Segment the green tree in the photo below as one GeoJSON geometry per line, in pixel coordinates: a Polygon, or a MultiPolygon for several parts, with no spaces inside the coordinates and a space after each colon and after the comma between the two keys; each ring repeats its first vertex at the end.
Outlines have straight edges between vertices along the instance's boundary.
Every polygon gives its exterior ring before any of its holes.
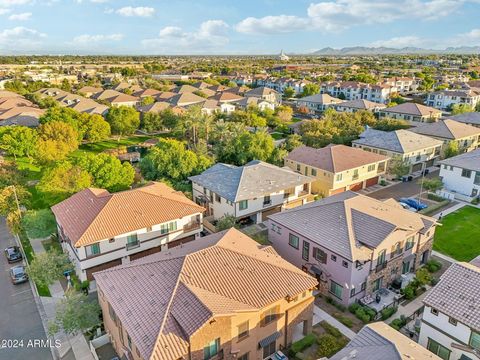
{"type": "Polygon", "coordinates": [[[70,124],[59,121],[53,121],[39,125],[38,132],[39,138],[37,142],[36,151],[36,159],[42,163],[46,163],[65,159],[68,154],[78,148],[78,133],[70,124]]]}
{"type": "Polygon", "coordinates": [[[233,227],[235,228],[239,228],[239,226],[236,222],[236,218],[232,215],[224,215],[224,216],[217,220],[216,230],[221,231],[229,229],[233,227]]]}
{"type": "Polygon", "coordinates": [[[290,134],[292,135],[288,135],[284,144],[285,148],[288,152],[290,152],[296,148],[303,146],[302,138],[300,135],[296,134],[290,134]]]}
{"type": "Polygon", "coordinates": [[[399,119],[385,118],[380,118],[382,119],[377,120],[373,128],[378,130],[387,131],[394,131],[400,129],[406,129],[410,128],[410,126],[407,121],[399,119]]]}
{"type": "Polygon", "coordinates": [[[52,284],[57,280],[64,276],[64,272],[72,269],[73,267],[66,253],[61,253],[57,251],[48,251],[43,253],[37,253],[27,270],[29,277],[38,285],[46,287],[52,284]]]}
{"type": "Polygon", "coordinates": [[[450,141],[444,149],[444,158],[449,158],[455,156],[459,154],[459,147],[457,142],[455,141],[450,141]]]}
{"type": "Polygon", "coordinates": [[[0,133],[0,149],[4,150],[9,154],[14,156],[15,158],[25,156],[30,159],[35,150],[35,148],[37,141],[37,132],[30,128],[22,126],[8,126],[5,132],[0,133]]]}
{"type": "MultiPolygon", "coordinates": [[[[443,185],[442,181],[438,178],[424,178],[423,181],[423,188],[428,191],[433,192],[435,192],[443,187],[443,185]]],[[[418,181],[419,184],[422,183],[422,179],[418,181]]]]}
{"type": "Polygon", "coordinates": [[[29,238],[31,239],[48,237],[56,232],[56,223],[54,215],[50,209],[41,209],[39,210],[30,210],[25,213],[21,221],[23,227],[26,231],[29,238]]]}
{"type": "Polygon", "coordinates": [[[156,146],[150,149],[147,155],[141,161],[140,166],[142,173],[147,180],[154,180],[164,178],[170,179],[174,181],[179,181],[184,180],[189,176],[197,174],[209,167],[212,163],[210,159],[202,155],[198,155],[194,152],[186,149],[185,144],[177,140],[171,139],[160,139],[156,146]]]}
{"type": "Polygon", "coordinates": [[[152,104],[156,101],[155,100],[152,96],[146,96],[144,97],[143,97],[141,101],[141,105],[144,106],[152,104]]]}
{"type": "Polygon", "coordinates": [[[320,86],[314,83],[309,83],[304,86],[301,96],[303,97],[310,96],[316,94],[318,94],[320,91],[320,86]]]}
{"type": "Polygon", "coordinates": [[[284,97],[288,99],[289,98],[290,98],[294,97],[295,93],[295,90],[291,87],[289,86],[284,89],[284,94],[283,92],[284,97]]]}
{"type": "Polygon", "coordinates": [[[87,116],[86,118],[80,120],[84,135],[83,134],[83,139],[88,142],[96,142],[101,141],[106,139],[110,136],[111,132],[110,124],[106,121],[105,121],[103,117],[97,114],[87,116]]]}
{"type": "Polygon", "coordinates": [[[61,330],[68,334],[72,334],[82,333],[100,324],[100,315],[101,309],[96,299],[94,300],[89,299],[88,296],[83,293],[72,290],[68,290],[65,294],[65,297],[61,299],[56,308],[55,320],[49,323],[48,331],[50,336],[57,333],[61,330]]]}
{"type": "Polygon", "coordinates": [[[394,158],[390,161],[389,168],[389,172],[393,174],[398,178],[399,178],[406,175],[410,172],[410,165],[407,160],[405,160],[399,157],[395,158],[394,158]]]}
{"type": "Polygon", "coordinates": [[[471,112],[475,111],[474,110],[472,106],[467,104],[455,104],[451,106],[451,114],[454,115],[471,112]]]}
{"type": "Polygon", "coordinates": [[[59,163],[58,163],[53,167],[47,168],[36,187],[39,192],[42,193],[44,198],[52,199],[51,202],[54,203],[61,201],[79,191],[92,185],[92,177],[89,173],[78,166],[75,166],[69,162],[64,161],[59,163]]]}
{"type": "Polygon", "coordinates": [[[142,115],[140,128],[148,133],[152,133],[154,132],[163,130],[163,119],[161,114],[159,113],[151,112],[147,112],[142,115]]]}
{"type": "Polygon", "coordinates": [[[103,153],[97,154],[93,154],[89,153],[77,158],[75,164],[91,175],[94,186],[112,191],[118,191],[128,189],[133,182],[135,175],[135,170],[129,162],[122,163],[119,159],[111,155],[103,153]]]}
{"type": "Polygon", "coordinates": [[[134,108],[126,106],[120,106],[116,107],[112,107],[107,114],[106,118],[110,125],[112,133],[117,135],[122,136],[128,135],[134,133],[138,128],[140,124],[140,119],[139,114],[134,108]]]}
{"type": "Polygon", "coordinates": [[[14,212],[18,210],[17,205],[17,198],[20,207],[25,207],[29,206],[30,202],[31,195],[29,191],[24,187],[19,185],[13,186],[7,186],[0,190],[0,215],[6,216],[10,213],[14,212]]]}
{"type": "Polygon", "coordinates": [[[275,115],[279,118],[281,122],[286,123],[290,122],[292,120],[293,110],[291,107],[287,106],[280,106],[275,109],[275,115]]]}

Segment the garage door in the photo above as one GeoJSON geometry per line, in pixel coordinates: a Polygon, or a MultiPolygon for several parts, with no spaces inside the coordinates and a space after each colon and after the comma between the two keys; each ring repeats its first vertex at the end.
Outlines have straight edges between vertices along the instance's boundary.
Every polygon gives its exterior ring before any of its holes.
{"type": "Polygon", "coordinates": [[[354,184],[350,185],[350,190],[353,191],[358,191],[362,189],[363,187],[363,182],[361,182],[354,184]]]}
{"type": "Polygon", "coordinates": [[[370,179],[368,179],[366,181],[366,187],[372,186],[378,184],[379,177],[378,176],[370,179]]]}
{"type": "Polygon", "coordinates": [[[332,190],[330,191],[330,195],[332,195],[344,192],[345,190],[345,188],[343,187],[338,189],[332,190]]]}
{"type": "Polygon", "coordinates": [[[134,260],[150,255],[161,251],[161,247],[159,246],[152,248],[130,255],[130,260],[134,260]]]}
{"type": "Polygon", "coordinates": [[[422,170],[423,164],[424,163],[417,163],[419,164],[415,164],[412,168],[412,172],[418,171],[422,170]]]}
{"type": "Polygon", "coordinates": [[[95,266],[86,270],[87,279],[90,281],[94,281],[93,274],[93,273],[108,269],[109,268],[116,266],[121,265],[122,262],[121,259],[117,259],[100,265],[95,266]]]}
{"type": "MultiPolygon", "coordinates": [[[[262,221],[266,221],[268,216],[279,212],[281,211],[281,207],[275,207],[275,208],[265,211],[262,214],[262,221]]],[[[300,198],[300,202],[299,206],[300,205],[302,201],[300,198]]],[[[292,204],[294,203],[293,201],[290,203],[288,204],[292,204]]]]}
{"type": "Polygon", "coordinates": [[[432,167],[434,165],[435,159],[432,159],[426,162],[426,167],[432,167]]]}
{"type": "Polygon", "coordinates": [[[167,243],[168,250],[169,249],[187,243],[191,241],[195,240],[195,235],[190,235],[192,236],[185,237],[181,239],[167,243]]]}

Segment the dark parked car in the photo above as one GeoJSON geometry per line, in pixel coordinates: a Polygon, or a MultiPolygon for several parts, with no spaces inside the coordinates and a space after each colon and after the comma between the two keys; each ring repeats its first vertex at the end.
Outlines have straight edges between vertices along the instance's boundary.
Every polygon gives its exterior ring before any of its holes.
{"type": "Polygon", "coordinates": [[[14,285],[23,283],[27,281],[28,281],[28,276],[25,270],[25,267],[20,265],[21,266],[16,266],[11,268],[10,270],[10,274],[11,280],[14,285]]]}
{"type": "Polygon", "coordinates": [[[10,246],[5,249],[5,255],[7,259],[8,262],[11,263],[17,262],[22,260],[22,255],[18,246],[10,246]]]}
{"type": "Polygon", "coordinates": [[[411,198],[401,198],[399,201],[406,204],[415,209],[419,211],[424,209],[428,207],[429,206],[425,204],[420,202],[421,201],[411,198]]]}

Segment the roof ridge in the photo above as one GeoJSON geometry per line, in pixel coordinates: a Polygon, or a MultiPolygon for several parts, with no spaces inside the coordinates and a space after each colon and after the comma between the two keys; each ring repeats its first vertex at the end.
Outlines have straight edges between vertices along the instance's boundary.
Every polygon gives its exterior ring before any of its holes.
{"type": "Polygon", "coordinates": [[[396,137],[397,141],[401,148],[403,153],[405,152],[405,149],[402,142],[401,142],[399,137],[398,135],[399,131],[400,131],[402,130],[398,130],[394,131],[394,136],[396,137]]]}
{"type": "Polygon", "coordinates": [[[334,157],[333,149],[335,146],[336,145],[331,145],[333,146],[328,147],[330,155],[330,156],[332,163],[332,167],[334,171],[335,174],[337,172],[337,170],[334,157]]]}
{"type": "Polygon", "coordinates": [[[238,195],[239,193],[240,187],[244,173],[245,169],[245,166],[242,166],[241,168],[241,172],[238,183],[234,198],[234,202],[237,202],[238,195]]]}
{"type": "Polygon", "coordinates": [[[448,125],[445,121],[446,120],[442,120],[441,122],[448,132],[449,132],[453,139],[455,139],[456,138],[454,133],[452,131],[448,125]]]}
{"type": "Polygon", "coordinates": [[[346,203],[348,199],[345,199],[347,200],[340,202],[342,203],[345,215],[346,225],[350,245],[349,247],[350,259],[354,259],[353,247],[357,248],[357,241],[360,245],[360,242],[356,240],[355,232],[353,228],[353,226],[354,226],[351,212],[352,208],[349,206],[350,211],[347,211],[347,205],[346,203]],[[353,239],[353,243],[352,245],[352,241],[353,239]]]}

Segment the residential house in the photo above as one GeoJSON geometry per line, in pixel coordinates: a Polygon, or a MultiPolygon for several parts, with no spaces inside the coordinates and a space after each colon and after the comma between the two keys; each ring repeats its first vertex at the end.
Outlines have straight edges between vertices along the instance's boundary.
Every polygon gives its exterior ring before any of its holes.
{"type": "Polygon", "coordinates": [[[420,345],[384,322],[376,322],[364,326],[350,342],[341,350],[328,360],[423,360],[441,360],[441,358],[420,345]]]}
{"type": "Polygon", "coordinates": [[[161,183],[153,182],[143,187],[116,193],[110,193],[106,190],[91,188],[85,189],[52,207],[56,220],[60,240],[75,266],[77,274],[81,280],[93,280],[92,273],[128,262],[132,260],[194,240],[202,229],[202,214],[204,209],[191,201],[182,194],[161,183]]]}
{"type": "Polygon", "coordinates": [[[311,332],[314,302],[312,292],[317,283],[315,279],[281,258],[270,246],[263,246],[237,230],[230,229],[164,252],[157,253],[132,263],[95,273],[99,302],[102,309],[105,328],[118,355],[124,358],[135,360],[176,360],[180,359],[201,360],[217,359],[232,360],[244,360],[265,359],[291,344],[294,331],[311,332]]]}
{"type": "Polygon", "coordinates": [[[442,196],[470,201],[475,197],[480,196],[480,149],[477,149],[470,152],[462,154],[440,161],[440,177],[444,185],[444,189],[442,191],[442,196]]]}
{"type": "Polygon", "coordinates": [[[103,91],[103,88],[99,87],[89,86],[84,86],[76,91],[81,94],[88,98],[93,95],[93,94],[98,93],[103,91]]]}
{"type": "Polygon", "coordinates": [[[410,173],[422,170],[423,167],[427,168],[435,165],[436,162],[440,156],[443,142],[435,139],[406,130],[399,130],[388,132],[373,129],[369,128],[361,134],[359,139],[352,141],[352,146],[367,151],[387,156],[393,160],[402,160],[410,166],[410,173]]]}
{"type": "Polygon", "coordinates": [[[264,100],[268,101],[277,105],[280,105],[282,101],[282,94],[272,89],[265,87],[258,87],[253,89],[246,92],[245,91],[245,96],[248,97],[253,97],[260,98],[264,100]]]}
{"type": "Polygon", "coordinates": [[[200,96],[194,94],[194,93],[185,92],[183,93],[175,94],[175,95],[165,100],[173,106],[177,106],[182,107],[197,104],[201,105],[200,104],[204,102],[206,99],[200,96]]]}
{"type": "Polygon", "coordinates": [[[416,92],[421,83],[421,79],[413,77],[414,78],[408,77],[394,77],[390,78],[384,79],[383,83],[397,88],[398,89],[398,93],[402,94],[406,94],[414,92],[416,92]]]}
{"type": "Polygon", "coordinates": [[[123,93],[116,90],[111,89],[107,89],[99,93],[94,94],[90,97],[95,100],[100,100],[104,101],[108,103],[112,106],[126,106],[135,107],[139,102],[139,98],[134,96],[123,93]]]}
{"type": "MultiPolygon", "coordinates": [[[[337,301],[345,305],[361,300],[365,303],[373,303],[379,290],[386,288],[394,281],[401,281],[403,286],[419,267],[427,262],[431,254],[436,223],[435,219],[405,210],[393,199],[382,201],[349,191],[338,194],[283,212],[270,215],[267,223],[269,240],[275,249],[282,257],[305,271],[315,275],[319,283],[319,289],[321,293],[332,297],[337,301]]],[[[391,303],[378,303],[382,307],[394,304],[394,297],[391,293],[391,303]]]]}
{"type": "Polygon", "coordinates": [[[243,97],[242,99],[234,103],[240,109],[245,110],[249,107],[252,106],[256,107],[260,110],[263,111],[267,109],[274,111],[275,109],[275,104],[257,97],[243,97]]]}
{"type": "Polygon", "coordinates": [[[437,122],[423,125],[410,129],[410,131],[437,139],[443,141],[444,145],[444,149],[451,143],[456,143],[460,153],[471,151],[479,147],[480,141],[480,128],[478,128],[449,119],[445,119],[437,122]]]}
{"type": "Polygon", "coordinates": [[[260,223],[270,214],[281,211],[286,208],[302,205],[310,199],[310,184],[313,179],[296,173],[288,169],[279,167],[260,161],[252,161],[241,167],[219,163],[206,170],[202,174],[190,177],[193,185],[193,200],[207,209],[207,214],[217,220],[227,215],[233,216],[238,220],[243,222],[260,223]]]}
{"type": "Polygon", "coordinates": [[[357,111],[365,110],[372,111],[373,113],[377,113],[382,109],[386,108],[386,105],[381,103],[377,103],[370,101],[362,99],[357,99],[359,100],[343,101],[335,105],[334,104],[334,109],[339,112],[348,112],[353,113],[357,111]]]}
{"type": "Polygon", "coordinates": [[[311,185],[311,189],[312,193],[328,196],[348,190],[357,191],[378,183],[381,176],[385,174],[387,166],[388,157],[383,155],[372,153],[367,153],[363,150],[342,145],[336,145],[332,144],[320,149],[303,146],[297,148],[288,154],[284,161],[286,166],[293,170],[315,179],[311,185]]]}
{"type": "Polygon", "coordinates": [[[8,126],[17,125],[22,126],[35,127],[39,125],[39,118],[44,114],[45,110],[39,108],[31,102],[18,94],[7,91],[0,91],[0,126],[8,126]]]}
{"type": "Polygon", "coordinates": [[[468,89],[463,90],[445,90],[433,92],[429,93],[427,99],[425,103],[429,106],[434,107],[438,109],[445,110],[449,111],[453,105],[466,105],[470,106],[474,109],[480,101],[480,92],[474,90],[468,89]]]}
{"type": "Polygon", "coordinates": [[[466,124],[480,128],[480,112],[468,112],[461,114],[448,116],[448,120],[449,119],[466,124]]]}
{"type": "Polygon", "coordinates": [[[419,343],[444,360],[471,360],[478,359],[480,354],[480,268],[472,264],[459,262],[451,265],[441,277],[437,285],[431,289],[423,301],[424,307],[419,337],[419,343]]]}
{"type": "Polygon", "coordinates": [[[322,83],[320,89],[320,93],[327,93],[336,98],[343,98],[346,100],[352,100],[363,99],[384,104],[388,103],[391,95],[396,93],[399,91],[396,87],[385,84],[375,85],[352,81],[345,81],[339,82],[335,81],[331,82],[322,83]]]}
{"type": "Polygon", "coordinates": [[[333,107],[338,104],[344,101],[333,97],[328,94],[316,94],[314,95],[308,96],[295,100],[295,104],[300,111],[310,113],[316,113],[325,111],[328,107],[333,107]]]}
{"type": "Polygon", "coordinates": [[[379,115],[380,118],[384,118],[384,117],[403,120],[415,122],[432,122],[436,121],[441,117],[442,113],[440,110],[420,104],[407,102],[407,103],[400,104],[392,107],[388,107],[380,110],[379,115]]]}
{"type": "Polygon", "coordinates": [[[210,115],[216,113],[222,113],[229,114],[234,111],[235,111],[236,107],[234,103],[217,101],[218,100],[212,99],[208,99],[203,102],[202,107],[202,111],[204,114],[208,114],[210,115]]]}

